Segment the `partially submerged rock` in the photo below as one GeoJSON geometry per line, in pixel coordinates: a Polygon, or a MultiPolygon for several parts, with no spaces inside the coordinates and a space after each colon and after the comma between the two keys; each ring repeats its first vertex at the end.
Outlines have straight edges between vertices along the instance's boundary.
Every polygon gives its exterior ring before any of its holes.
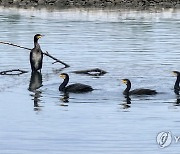
{"type": "Polygon", "coordinates": [[[13,70],[9,70],[0,72],[0,75],[19,75],[29,72],[27,71],[26,71],[18,69],[11,69],[13,70]]]}
{"type": "Polygon", "coordinates": [[[107,72],[103,70],[98,68],[93,68],[95,69],[89,69],[77,71],[73,71],[73,73],[80,74],[86,74],[92,76],[101,76],[107,73],[107,72]]]}

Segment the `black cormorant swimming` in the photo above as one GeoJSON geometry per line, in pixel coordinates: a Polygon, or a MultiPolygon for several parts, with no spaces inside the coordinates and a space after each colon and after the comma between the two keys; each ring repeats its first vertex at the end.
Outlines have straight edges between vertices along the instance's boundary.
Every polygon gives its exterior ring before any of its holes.
{"type": "Polygon", "coordinates": [[[173,71],[173,75],[174,73],[177,78],[176,81],[174,85],[174,92],[178,95],[179,95],[180,87],[179,88],[180,78],[180,72],[176,71],[173,71]]]}
{"type": "Polygon", "coordinates": [[[36,72],[36,71],[40,70],[40,72],[41,72],[43,60],[43,53],[38,42],[38,39],[42,37],[44,35],[38,34],[37,33],[34,37],[34,48],[31,50],[30,55],[30,60],[31,68],[32,72],[36,72]]]}
{"type": "Polygon", "coordinates": [[[61,73],[63,74],[60,74],[60,77],[64,79],[63,83],[59,86],[59,91],[68,92],[76,93],[80,93],[89,92],[93,90],[93,88],[91,86],[79,83],[72,84],[67,86],[67,85],[69,81],[69,75],[65,73],[61,73]]]}
{"type": "Polygon", "coordinates": [[[141,89],[143,88],[137,89],[130,91],[131,87],[131,83],[129,79],[122,79],[122,82],[126,84],[127,86],[123,93],[125,95],[129,95],[127,96],[132,95],[153,95],[157,94],[156,90],[146,89],[141,89]]]}

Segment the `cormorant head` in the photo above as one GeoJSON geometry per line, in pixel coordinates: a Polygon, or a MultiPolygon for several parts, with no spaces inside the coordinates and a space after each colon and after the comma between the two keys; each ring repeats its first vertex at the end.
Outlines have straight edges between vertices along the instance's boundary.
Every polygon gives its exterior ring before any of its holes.
{"type": "Polygon", "coordinates": [[[65,73],[61,73],[60,76],[60,77],[64,79],[69,78],[69,75],[65,73]]]}
{"type": "Polygon", "coordinates": [[[180,72],[176,71],[172,71],[175,76],[179,76],[180,74],[180,72]]]}
{"type": "Polygon", "coordinates": [[[127,85],[129,82],[130,84],[130,80],[128,79],[122,79],[122,82],[127,85]]]}
{"type": "Polygon", "coordinates": [[[37,33],[34,37],[34,40],[37,40],[43,36],[44,35],[38,34],[37,33]]]}

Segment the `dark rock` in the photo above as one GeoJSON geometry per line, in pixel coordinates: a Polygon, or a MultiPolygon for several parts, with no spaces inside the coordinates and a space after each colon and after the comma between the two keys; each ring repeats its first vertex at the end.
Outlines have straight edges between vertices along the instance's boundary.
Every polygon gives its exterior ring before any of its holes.
{"type": "Polygon", "coordinates": [[[1,5],[6,6],[8,6],[12,4],[13,2],[13,0],[2,0],[1,3],[1,5]]]}
{"type": "Polygon", "coordinates": [[[101,76],[107,73],[107,72],[103,70],[98,68],[93,68],[95,69],[90,69],[77,71],[73,71],[73,73],[80,74],[84,74],[92,76],[101,76]]]}
{"type": "Polygon", "coordinates": [[[40,5],[45,5],[46,4],[46,0],[39,0],[38,3],[40,5]]]}
{"type": "Polygon", "coordinates": [[[57,7],[61,8],[65,7],[66,9],[66,7],[71,5],[70,1],[66,0],[57,0],[54,5],[57,7]]]}

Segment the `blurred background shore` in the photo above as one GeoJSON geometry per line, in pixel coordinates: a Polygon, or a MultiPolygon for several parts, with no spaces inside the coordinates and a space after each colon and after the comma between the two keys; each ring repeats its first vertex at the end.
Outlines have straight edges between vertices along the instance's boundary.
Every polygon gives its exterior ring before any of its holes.
{"type": "Polygon", "coordinates": [[[0,6],[9,7],[28,8],[39,8],[37,9],[45,8],[56,9],[75,8],[106,8],[131,9],[141,9],[139,10],[146,9],[155,9],[174,8],[180,8],[180,1],[178,0],[132,0],[0,0],[0,6]]]}

